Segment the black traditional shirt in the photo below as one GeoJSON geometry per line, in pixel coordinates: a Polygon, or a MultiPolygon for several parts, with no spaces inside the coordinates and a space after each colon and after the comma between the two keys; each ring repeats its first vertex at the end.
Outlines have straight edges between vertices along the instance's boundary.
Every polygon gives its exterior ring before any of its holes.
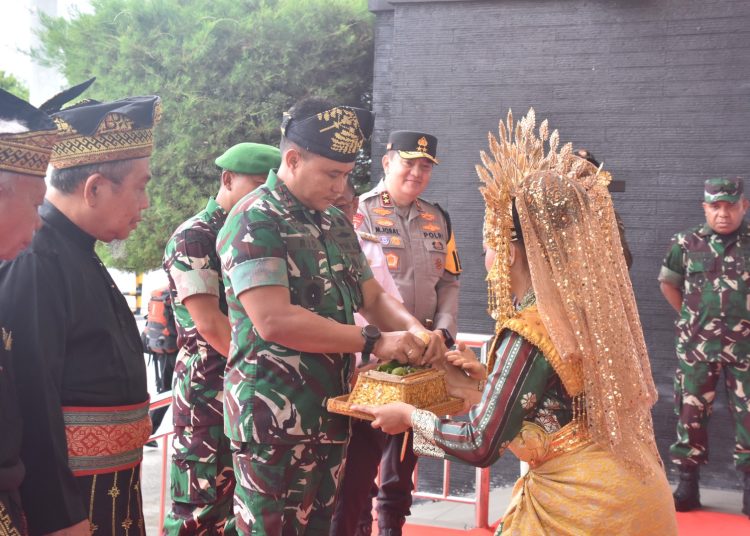
{"type": "Polygon", "coordinates": [[[67,445],[61,406],[117,406],[141,403],[148,399],[145,364],[138,328],[126,301],[94,251],[95,238],[84,232],[48,201],[39,209],[43,224],[29,248],[14,260],[0,264],[0,325],[12,330],[14,375],[24,427],[22,457],[27,473],[20,489],[32,536],[78,523],[86,517],[87,506],[68,467],[67,445]]]}
{"type": "Polygon", "coordinates": [[[23,478],[24,472],[23,464],[20,459],[20,451],[22,427],[16,396],[15,386],[13,380],[10,352],[12,348],[12,331],[0,326],[1,339],[0,344],[0,495],[4,492],[13,492],[17,490],[23,478]]]}

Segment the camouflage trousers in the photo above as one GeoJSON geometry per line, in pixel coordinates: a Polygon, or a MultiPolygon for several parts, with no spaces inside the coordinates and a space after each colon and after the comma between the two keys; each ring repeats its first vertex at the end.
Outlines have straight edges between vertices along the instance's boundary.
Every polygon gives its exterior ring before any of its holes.
{"type": "Polygon", "coordinates": [[[679,367],[676,372],[675,385],[675,412],[679,417],[677,425],[677,440],[670,448],[670,454],[673,462],[679,465],[698,466],[708,461],[708,438],[707,427],[716,393],[717,384],[723,368],[729,407],[734,420],[735,432],[734,463],[740,471],[750,471],[750,362],[731,364],[716,362],[697,362],[691,363],[679,358],[679,367]]]}
{"type": "Polygon", "coordinates": [[[245,535],[313,535],[328,536],[335,505],[336,493],[343,471],[346,444],[317,444],[303,443],[292,445],[276,445],[232,442],[232,446],[237,484],[234,500],[234,509],[238,533],[245,535]]]}
{"type": "Polygon", "coordinates": [[[232,510],[232,500],[235,484],[230,443],[223,432],[223,423],[211,426],[199,427],[175,427],[173,442],[174,453],[171,468],[171,487],[172,507],[164,522],[163,535],[236,535],[232,510]]]}

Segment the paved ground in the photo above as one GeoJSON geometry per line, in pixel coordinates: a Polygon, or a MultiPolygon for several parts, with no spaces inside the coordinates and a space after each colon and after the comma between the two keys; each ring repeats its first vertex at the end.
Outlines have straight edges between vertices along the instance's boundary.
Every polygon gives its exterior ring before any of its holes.
{"type": "MultiPolygon", "coordinates": [[[[412,515],[408,521],[413,524],[437,526],[456,529],[469,529],[474,527],[475,514],[473,506],[452,502],[421,500],[412,509],[412,515]]],[[[158,525],[162,454],[163,450],[160,440],[158,448],[146,448],[144,455],[142,484],[147,534],[154,535],[159,534],[158,525]]],[[[740,514],[742,496],[740,491],[730,491],[702,488],[701,499],[706,510],[734,514],[740,514]]],[[[511,487],[503,487],[491,490],[489,505],[489,523],[493,523],[499,519],[510,499],[511,487]]],[[[165,422],[170,422],[172,416],[168,413],[165,417],[165,422]]]]}

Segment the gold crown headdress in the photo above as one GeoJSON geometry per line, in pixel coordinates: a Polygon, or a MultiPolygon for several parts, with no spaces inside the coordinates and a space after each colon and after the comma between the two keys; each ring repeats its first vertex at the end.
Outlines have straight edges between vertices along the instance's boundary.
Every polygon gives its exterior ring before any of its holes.
{"type": "Polygon", "coordinates": [[[500,122],[499,139],[489,134],[489,153],[481,152],[482,165],[476,168],[483,185],[480,189],[486,203],[485,242],[498,253],[488,276],[490,312],[496,320],[498,333],[513,313],[510,288],[510,246],[513,229],[512,205],[515,201],[539,315],[557,352],[567,366],[581,371],[577,390],[565,384],[570,396],[584,396],[587,427],[593,440],[641,473],[651,473],[658,457],[654,440],[650,409],[657,399],[641,325],[619,238],[611,199],[607,190],[610,176],[583,159],[574,155],[570,144],[560,145],[558,131],[550,133],[547,121],[542,121],[537,134],[535,114],[533,109],[515,125],[510,111],[505,125],[500,122]]]}
{"type": "Polygon", "coordinates": [[[515,233],[512,215],[512,202],[523,179],[534,172],[554,169],[562,173],[573,165],[572,146],[566,143],[558,152],[559,136],[557,129],[550,134],[547,119],[541,123],[537,135],[535,111],[532,107],[526,116],[514,124],[512,110],[508,112],[506,123],[499,122],[499,140],[490,131],[488,138],[491,157],[484,151],[479,152],[483,164],[475,167],[484,186],[480,188],[486,204],[484,227],[484,242],[497,253],[496,260],[487,276],[489,297],[489,313],[499,328],[514,312],[510,288],[510,243],[515,237],[515,233]],[[549,141],[549,150],[545,152],[544,143],[549,141]]]}

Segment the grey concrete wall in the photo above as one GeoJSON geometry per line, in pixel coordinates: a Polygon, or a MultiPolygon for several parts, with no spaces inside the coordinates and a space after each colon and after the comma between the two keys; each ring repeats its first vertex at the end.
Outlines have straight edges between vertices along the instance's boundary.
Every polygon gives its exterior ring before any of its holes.
{"type": "MultiPolygon", "coordinates": [[[[750,2],[739,0],[615,0],[394,1],[374,0],[369,6],[377,14],[374,101],[377,116],[373,150],[373,177],[382,174],[379,164],[388,130],[421,129],[436,134],[440,161],[425,197],[441,202],[452,214],[464,267],[459,324],[461,330],[490,332],[493,326],[486,315],[486,292],[481,254],[482,203],[474,168],[489,131],[497,131],[497,122],[511,107],[518,118],[533,105],[539,119],[547,118],[563,139],[592,151],[627,189],[612,196],[623,217],[635,261],[631,272],[661,399],[653,413],[663,456],[675,432],[671,405],[675,358],[673,350],[673,313],[659,293],[656,275],[672,234],[701,221],[702,182],[706,177],[727,174],[746,176],[750,160],[750,2]]],[[[724,394],[720,394],[711,427],[712,447],[710,466],[704,472],[703,482],[722,487],[739,487],[732,463],[733,437],[724,394]]],[[[516,461],[510,459],[497,465],[501,475],[513,475],[517,469],[516,461]]]]}

